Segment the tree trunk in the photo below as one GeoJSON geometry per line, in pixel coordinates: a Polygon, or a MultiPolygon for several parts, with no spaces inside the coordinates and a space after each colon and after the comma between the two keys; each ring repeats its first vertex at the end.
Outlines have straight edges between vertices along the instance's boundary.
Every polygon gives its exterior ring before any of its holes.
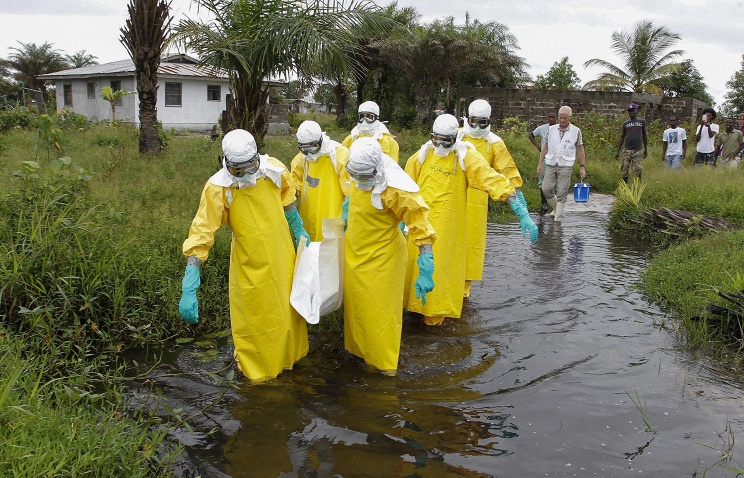
{"type": "Polygon", "coordinates": [[[140,154],[160,155],[162,151],[162,144],[157,126],[157,103],[158,79],[157,72],[160,62],[160,51],[153,49],[145,49],[137,55],[135,63],[137,78],[137,87],[139,102],[139,118],[140,122],[139,149],[140,154]]]}

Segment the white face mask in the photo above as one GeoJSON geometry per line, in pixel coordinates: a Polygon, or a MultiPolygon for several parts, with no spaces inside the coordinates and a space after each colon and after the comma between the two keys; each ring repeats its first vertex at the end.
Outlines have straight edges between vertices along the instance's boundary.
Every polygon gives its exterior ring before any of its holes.
{"type": "Polygon", "coordinates": [[[376,121],[369,123],[365,121],[360,122],[362,123],[358,123],[357,127],[360,133],[364,133],[367,134],[376,132],[377,130],[378,121],[376,121]]]}
{"type": "Polygon", "coordinates": [[[474,138],[484,138],[488,135],[490,131],[489,129],[473,128],[468,128],[468,130],[467,135],[474,138]]]}
{"type": "Polygon", "coordinates": [[[442,146],[434,146],[434,153],[438,156],[445,157],[449,155],[453,150],[455,146],[453,146],[446,148],[442,146]]]}
{"type": "Polygon", "coordinates": [[[357,189],[364,191],[368,191],[372,190],[377,183],[377,178],[376,176],[372,178],[367,180],[356,180],[356,185],[357,189]]]}

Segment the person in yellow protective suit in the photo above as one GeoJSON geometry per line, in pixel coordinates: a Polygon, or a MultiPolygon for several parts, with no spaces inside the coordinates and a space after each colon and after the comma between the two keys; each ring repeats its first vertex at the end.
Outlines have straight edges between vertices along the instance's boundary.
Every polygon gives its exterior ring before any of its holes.
{"type": "Polygon", "coordinates": [[[531,241],[537,240],[537,229],[526,208],[517,198],[514,187],[505,176],[496,172],[470,142],[457,141],[458,120],[450,114],[442,114],[435,120],[430,140],[408,159],[405,170],[421,188],[421,195],[431,209],[429,219],[439,238],[434,246],[435,267],[434,278],[436,289],[430,294],[425,303],[414,296],[412,284],[419,269],[410,256],[415,247],[409,236],[409,263],[407,271],[404,305],[409,311],[421,313],[427,325],[440,325],[445,317],[459,318],[462,310],[466,268],[467,220],[467,188],[473,187],[487,192],[492,199],[506,201],[519,218],[523,236],[529,229],[531,241]]]}
{"type": "Polygon", "coordinates": [[[305,121],[298,126],[297,135],[299,152],[291,161],[291,170],[299,201],[299,212],[305,228],[313,242],[322,241],[322,222],[324,218],[341,217],[342,204],[348,192],[349,176],[345,168],[349,152],[347,148],[329,138],[321,129],[320,125],[314,121],[305,121]]]}
{"type": "Polygon", "coordinates": [[[380,110],[378,105],[372,101],[365,101],[358,108],[358,124],[352,129],[351,134],[344,139],[342,144],[348,148],[350,148],[353,142],[361,137],[371,137],[379,142],[383,153],[388,155],[397,162],[399,161],[399,145],[391,134],[386,126],[379,120],[380,110]]]}
{"type": "Polygon", "coordinates": [[[379,143],[371,138],[360,138],[352,144],[347,168],[352,178],[346,220],[344,280],[344,340],[346,350],[364,359],[366,363],[387,374],[394,374],[398,365],[402,327],[402,312],[403,290],[408,254],[419,263],[422,272],[416,281],[417,294],[423,301],[435,285],[431,280],[434,264],[431,249],[437,235],[427,219],[429,208],[419,194],[419,188],[394,160],[382,152],[379,143]],[[401,220],[409,225],[408,240],[417,250],[407,253],[405,240],[398,227],[401,220]]]}
{"type": "Polygon", "coordinates": [[[290,229],[295,237],[295,246],[301,235],[306,237],[295,204],[295,188],[289,172],[281,162],[267,155],[259,155],[253,136],[245,130],[233,130],[223,137],[223,168],[208,179],[202,193],[199,207],[183,246],[183,253],[187,258],[179,311],[185,322],[198,323],[198,305],[196,292],[200,284],[199,267],[207,258],[217,230],[224,223],[232,230],[229,276],[229,293],[231,325],[237,363],[242,373],[252,380],[272,379],[308,353],[307,322],[289,305],[295,256],[290,229]]]}
{"type": "MultiPolygon", "coordinates": [[[[471,142],[493,169],[506,177],[514,188],[518,199],[526,204],[522,193],[519,189],[522,185],[522,178],[516,165],[503,140],[490,130],[491,107],[487,100],[477,99],[468,106],[468,116],[463,126],[458,133],[458,140],[471,142]]],[[[467,190],[467,243],[466,276],[464,292],[464,297],[469,297],[472,281],[482,281],[485,253],[487,217],[488,213],[488,193],[469,186],[467,190]]]]}

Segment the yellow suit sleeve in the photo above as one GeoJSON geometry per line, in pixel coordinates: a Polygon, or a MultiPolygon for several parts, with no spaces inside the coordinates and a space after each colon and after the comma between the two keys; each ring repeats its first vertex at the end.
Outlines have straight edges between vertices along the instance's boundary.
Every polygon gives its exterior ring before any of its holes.
{"type": "Polygon", "coordinates": [[[384,134],[380,141],[383,153],[388,155],[397,162],[399,161],[399,146],[397,142],[392,135],[384,134]]]}
{"type": "Polygon", "coordinates": [[[391,187],[387,187],[380,195],[382,204],[385,209],[390,211],[401,221],[405,222],[409,229],[408,234],[416,246],[420,246],[434,243],[436,239],[436,233],[428,220],[429,207],[422,198],[419,193],[414,193],[401,190],[391,187]]]}
{"type": "Polygon", "coordinates": [[[353,141],[353,139],[351,135],[348,135],[342,142],[341,144],[347,148],[350,148],[353,141]]]}
{"type": "Polygon", "coordinates": [[[297,190],[292,175],[283,163],[274,157],[269,157],[269,161],[274,165],[279,166],[283,169],[281,176],[281,186],[280,195],[283,206],[287,206],[293,203],[297,199],[296,192],[297,190]]]}
{"type": "Polygon", "coordinates": [[[229,211],[225,195],[226,188],[214,185],[208,182],[203,189],[198,210],[191,224],[188,238],[184,241],[182,250],[185,257],[193,256],[205,262],[214,243],[214,235],[221,225],[226,223],[229,211]]]}
{"type": "Polygon", "coordinates": [[[304,170],[302,162],[304,155],[300,152],[295,156],[291,162],[291,171],[292,177],[296,192],[296,197],[301,197],[303,183],[304,181],[303,174],[304,176],[304,170]]]}
{"type": "Polygon", "coordinates": [[[406,163],[404,170],[414,181],[418,183],[418,179],[421,168],[421,164],[418,159],[419,155],[419,151],[417,151],[411,156],[410,156],[406,163]]]}
{"type": "Polygon", "coordinates": [[[523,183],[521,176],[517,167],[503,140],[490,144],[492,167],[506,177],[515,188],[521,187],[523,183]]]}
{"type": "Polygon", "coordinates": [[[349,196],[349,188],[350,176],[346,168],[349,158],[349,149],[344,146],[338,146],[336,149],[336,171],[338,175],[340,186],[344,196],[349,196]]]}
{"type": "Polygon", "coordinates": [[[487,192],[492,199],[499,201],[503,201],[511,194],[515,192],[515,188],[505,176],[497,172],[489,164],[482,155],[473,148],[469,148],[464,160],[465,168],[469,187],[487,192]]]}

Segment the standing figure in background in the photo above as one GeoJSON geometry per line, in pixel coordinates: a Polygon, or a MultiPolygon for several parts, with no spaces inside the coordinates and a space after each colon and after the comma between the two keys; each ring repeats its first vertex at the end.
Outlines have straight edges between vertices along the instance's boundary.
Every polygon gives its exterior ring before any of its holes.
{"type": "Polygon", "coordinates": [[[719,126],[712,121],[717,117],[715,112],[711,107],[703,109],[701,118],[696,130],[695,140],[697,141],[696,150],[693,166],[698,167],[706,164],[715,167],[716,163],[716,158],[714,153],[715,149],[715,136],[720,130],[719,126]]]}
{"type": "MultiPolygon", "coordinates": [[[[487,100],[477,99],[468,106],[468,116],[462,128],[458,133],[458,141],[466,141],[474,145],[477,150],[494,170],[506,177],[515,189],[517,198],[526,206],[526,202],[522,193],[519,189],[522,185],[522,178],[516,165],[503,140],[490,130],[491,107],[487,100]]],[[[488,192],[469,187],[467,191],[467,242],[466,275],[464,294],[466,298],[470,296],[472,281],[478,281],[482,280],[485,255],[487,222],[488,214],[488,192]]]]}
{"type": "Polygon", "coordinates": [[[341,143],[349,149],[354,141],[361,137],[371,137],[379,142],[383,152],[392,158],[397,162],[399,159],[399,145],[391,134],[386,126],[379,120],[380,110],[378,105],[372,101],[367,101],[358,106],[358,123],[352,130],[350,134],[341,143]]]}
{"type": "MultiPolygon", "coordinates": [[[[528,136],[532,144],[541,152],[547,141],[549,127],[557,123],[557,113],[554,111],[550,111],[547,116],[547,123],[536,127],[528,136]],[[536,137],[540,137],[541,139],[540,145],[536,142],[536,137]]],[[[542,182],[543,184],[545,170],[543,169],[542,174],[539,175],[538,184],[538,188],[540,189],[541,201],[541,206],[540,213],[545,214],[548,210],[548,206],[546,198],[542,190],[542,182]]]]}
{"type": "Polygon", "coordinates": [[[744,137],[739,129],[734,127],[735,121],[733,117],[728,117],[725,122],[725,128],[724,132],[719,133],[716,139],[715,146],[715,158],[721,158],[721,166],[733,169],[738,168],[739,164],[738,157],[744,148],[744,137]]]}
{"type": "Polygon", "coordinates": [[[400,167],[397,162],[382,152],[380,144],[372,138],[360,138],[352,144],[347,168],[352,179],[344,215],[346,221],[344,277],[344,341],[346,350],[364,359],[365,363],[389,375],[394,375],[398,365],[402,328],[402,303],[408,256],[406,241],[397,227],[402,220],[409,225],[408,238],[418,249],[416,256],[420,272],[415,284],[417,295],[426,301],[426,294],[432,291],[434,265],[432,247],[437,235],[428,220],[429,208],[419,194],[419,187],[400,167]]]}
{"type": "Polygon", "coordinates": [[[207,258],[218,228],[225,223],[232,231],[229,276],[230,319],[236,360],[242,373],[252,380],[272,379],[306,355],[309,349],[306,322],[289,304],[295,260],[294,236],[296,245],[300,237],[308,237],[295,206],[295,188],[288,170],[280,161],[267,155],[259,155],[254,138],[248,131],[237,129],[226,134],[222,140],[223,168],[209,178],[202,192],[198,209],[183,247],[183,253],[187,258],[179,310],[183,319],[190,324],[198,323],[198,302],[196,293],[200,283],[200,266],[207,258]]]}
{"type": "Polygon", "coordinates": [[[322,222],[324,218],[336,218],[341,217],[343,201],[348,193],[348,185],[349,177],[345,167],[348,160],[349,149],[329,138],[316,121],[304,121],[299,127],[296,135],[300,152],[291,161],[291,171],[300,205],[299,212],[305,228],[313,242],[322,241],[322,222]]]}
{"type": "Polygon", "coordinates": [[[404,295],[404,306],[410,311],[422,314],[427,325],[440,325],[446,317],[459,318],[462,311],[466,273],[467,239],[467,188],[473,187],[487,192],[492,199],[507,202],[519,218],[523,236],[529,229],[531,241],[537,240],[537,228],[530,216],[525,205],[517,198],[515,188],[505,176],[496,172],[470,142],[457,140],[459,122],[451,114],[442,114],[434,122],[430,140],[408,159],[405,170],[421,188],[421,195],[430,208],[429,219],[437,234],[437,241],[434,246],[434,280],[437,288],[424,300],[419,300],[413,278],[417,277],[420,266],[415,261],[417,244],[409,234],[409,263],[406,273],[406,287],[404,295]]]}
{"type": "Polygon", "coordinates": [[[537,172],[541,175],[545,167],[545,177],[542,190],[546,197],[549,205],[553,210],[554,222],[562,222],[562,216],[566,201],[568,186],[571,181],[573,166],[578,158],[581,181],[586,177],[585,156],[581,130],[569,122],[573,112],[569,106],[564,105],[558,111],[558,124],[549,127],[548,140],[542,150],[537,172]]]}
{"type": "Polygon", "coordinates": [[[628,182],[630,172],[640,179],[642,173],[641,160],[647,157],[647,133],[645,120],[637,118],[637,115],[639,106],[632,102],[627,107],[627,111],[629,116],[629,120],[625,121],[621,128],[621,136],[618,143],[615,159],[619,158],[621,150],[624,147],[622,158],[621,171],[623,181],[628,182]]]}
{"type": "Polygon", "coordinates": [[[687,148],[686,133],[685,129],[678,126],[678,120],[676,115],[672,114],[669,118],[669,128],[663,132],[663,144],[662,159],[666,164],[666,169],[671,169],[675,171],[679,170],[682,162],[686,156],[687,148]]]}

